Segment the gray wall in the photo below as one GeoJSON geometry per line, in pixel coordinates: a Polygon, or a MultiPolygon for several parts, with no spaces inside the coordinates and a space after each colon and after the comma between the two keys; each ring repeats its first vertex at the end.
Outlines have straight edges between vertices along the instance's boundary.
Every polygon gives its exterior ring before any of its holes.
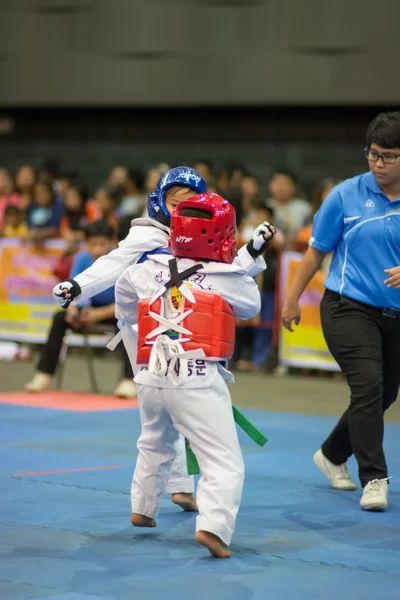
{"type": "Polygon", "coordinates": [[[247,0],[0,0],[0,106],[55,105],[133,105],[348,104],[400,104],[399,45],[400,0],[247,0]]]}

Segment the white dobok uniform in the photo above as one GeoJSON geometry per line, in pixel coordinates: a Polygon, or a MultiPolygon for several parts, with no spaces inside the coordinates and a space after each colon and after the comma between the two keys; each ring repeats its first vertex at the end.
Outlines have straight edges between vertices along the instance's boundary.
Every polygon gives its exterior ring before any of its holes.
{"type": "MultiPolygon", "coordinates": [[[[116,284],[118,279],[128,267],[134,265],[147,253],[160,248],[167,249],[170,229],[152,218],[139,218],[132,221],[132,226],[127,237],[119,243],[118,248],[96,260],[93,265],[75,277],[82,291],[79,300],[86,300],[116,284]]],[[[185,492],[190,493],[194,491],[194,477],[187,474],[187,470],[184,438],[180,438],[177,455],[172,468],[169,482],[165,489],[165,493],[185,492]]],[[[240,266],[247,275],[253,277],[265,269],[265,260],[261,257],[254,260],[243,246],[235,259],[234,264],[240,266]]],[[[132,366],[133,372],[136,373],[136,341],[132,335],[128,336],[122,333],[122,338],[132,366]]],[[[139,397],[139,410],[142,421],[141,401],[139,397]]],[[[135,319],[135,314],[130,317],[135,319]]]]}
{"type": "MultiPolygon", "coordinates": [[[[177,450],[179,434],[188,439],[198,461],[202,475],[198,484],[197,495],[199,514],[196,520],[196,530],[204,530],[214,533],[226,544],[230,544],[240,503],[244,476],[244,466],[234,421],[230,396],[227,385],[233,378],[221,363],[221,357],[214,358],[205,356],[203,349],[188,351],[184,349],[184,342],[190,340],[192,332],[185,328],[186,302],[194,299],[194,294],[201,291],[205,294],[221,296],[233,309],[232,318],[250,319],[260,311],[260,294],[256,283],[240,265],[198,261],[205,266],[186,279],[179,287],[163,288],[170,278],[169,262],[173,257],[163,254],[153,254],[145,263],[128,268],[118,281],[116,287],[116,311],[125,345],[130,348],[137,344],[142,339],[138,317],[139,301],[159,295],[162,300],[160,314],[155,317],[158,326],[145,339],[149,339],[149,363],[136,366],[136,380],[141,409],[142,432],[138,441],[139,454],[131,488],[132,511],[150,517],[156,517],[177,450]]],[[[189,259],[177,259],[178,272],[182,272],[197,263],[189,259]]],[[[202,319],[201,310],[197,315],[202,319]]]]}

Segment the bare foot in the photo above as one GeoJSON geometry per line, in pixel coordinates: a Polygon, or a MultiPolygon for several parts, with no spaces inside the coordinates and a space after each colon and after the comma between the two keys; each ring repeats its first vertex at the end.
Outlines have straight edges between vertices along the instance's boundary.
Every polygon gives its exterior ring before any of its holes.
{"type": "Polygon", "coordinates": [[[142,515],[138,513],[132,513],[130,519],[131,522],[133,526],[138,527],[145,527],[152,528],[157,526],[157,524],[155,520],[146,516],[142,515]]]}
{"type": "Polygon", "coordinates": [[[190,493],[180,492],[182,493],[176,493],[172,494],[172,502],[180,506],[184,511],[191,512],[198,512],[198,507],[196,502],[196,498],[194,494],[190,493]]]}
{"type": "Polygon", "coordinates": [[[197,531],[195,537],[196,541],[207,548],[212,556],[216,558],[228,558],[232,555],[229,550],[227,550],[221,539],[216,535],[206,531],[197,531]]]}

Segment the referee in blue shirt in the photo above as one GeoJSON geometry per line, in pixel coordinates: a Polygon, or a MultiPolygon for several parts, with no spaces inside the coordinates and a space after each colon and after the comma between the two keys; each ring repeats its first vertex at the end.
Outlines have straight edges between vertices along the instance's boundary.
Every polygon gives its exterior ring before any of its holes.
{"type": "Polygon", "coordinates": [[[400,383],[400,112],[380,113],[368,126],[365,154],[368,161],[370,172],[345,181],[334,188],[315,216],[310,246],[301,263],[292,286],[284,302],[282,313],[283,325],[292,332],[292,322],[299,323],[301,314],[299,304],[300,296],[328,253],[334,252],[329,274],[325,282],[326,289],[321,305],[321,319],[323,332],[329,349],[345,375],[351,392],[350,404],[334,429],[313,457],[315,463],[336,489],[356,489],[345,462],[354,453],[359,469],[359,478],[364,489],[360,504],[362,509],[380,511],[387,509],[388,487],[388,473],[383,447],[384,413],[396,399],[400,383]]]}

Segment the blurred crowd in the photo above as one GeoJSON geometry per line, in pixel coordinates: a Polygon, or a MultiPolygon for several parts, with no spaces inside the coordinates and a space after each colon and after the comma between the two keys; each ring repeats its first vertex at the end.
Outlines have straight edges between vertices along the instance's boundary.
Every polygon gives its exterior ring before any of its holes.
{"type": "MultiPolygon", "coordinates": [[[[96,189],[88,190],[82,177],[78,172],[64,171],[56,160],[47,160],[40,169],[28,164],[21,165],[14,173],[0,167],[0,236],[30,240],[38,245],[51,238],[63,238],[67,247],[54,272],[61,281],[68,278],[72,269],[74,258],[82,246],[88,224],[101,219],[112,228],[116,242],[126,238],[132,219],[147,215],[147,195],[154,191],[159,179],[172,165],[159,164],[147,171],[120,165],[114,166],[96,189]]],[[[259,316],[248,323],[241,323],[238,328],[233,367],[243,371],[275,370],[277,362],[271,352],[275,315],[276,287],[279,251],[288,249],[305,252],[311,233],[313,216],[330,191],[338,182],[328,178],[318,183],[309,199],[302,193],[297,176],[285,167],[274,169],[266,186],[241,164],[229,163],[217,173],[210,160],[199,160],[192,165],[207,182],[208,190],[218,192],[235,206],[237,221],[237,242],[239,247],[249,240],[256,226],[266,220],[274,224],[277,234],[267,252],[268,269],[260,277],[258,281],[262,295],[262,309],[259,316]]]]}

